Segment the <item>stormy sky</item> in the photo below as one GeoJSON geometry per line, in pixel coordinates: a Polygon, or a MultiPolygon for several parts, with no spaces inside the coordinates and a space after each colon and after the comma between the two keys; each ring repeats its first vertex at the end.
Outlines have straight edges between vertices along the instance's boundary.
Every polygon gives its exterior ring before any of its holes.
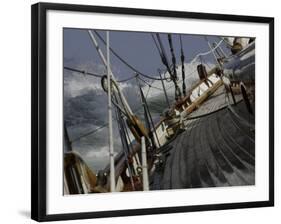
{"type": "MultiPolygon", "coordinates": [[[[85,76],[75,72],[64,70],[64,118],[71,140],[76,139],[80,136],[90,131],[98,129],[97,131],[86,137],[76,140],[73,144],[73,150],[77,151],[91,168],[95,170],[103,169],[108,163],[107,114],[107,96],[101,87],[99,78],[89,76],[85,76]]],[[[166,68],[161,61],[159,54],[150,33],[135,32],[110,31],[110,45],[121,57],[140,71],[145,74],[159,77],[157,70],[166,68]]],[[[89,36],[87,30],[66,28],[63,30],[64,56],[64,66],[84,70],[102,75],[105,74],[106,70],[89,36]]],[[[188,89],[198,78],[196,71],[196,66],[200,61],[190,64],[190,61],[199,53],[205,52],[209,51],[209,47],[204,36],[196,35],[182,35],[182,40],[185,59],[186,83],[188,89]]],[[[148,99],[152,114],[155,119],[160,116],[166,105],[160,81],[153,81],[144,78],[144,80],[156,88],[149,88],[142,82],[144,92],[148,99]]],[[[141,117],[142,113],[138,88],[135,80],[120,84],[132,109],[141,117]]],[[[133,76],[134,72],[121,62],[111,53],[111,68],[115,77],[119,80],[133,76]]],[[[181,78],[180,49],[180,40],[178,34],[172,34],[173,43],[178,69],[178,74],[181,78]]],[[[114,122],[114,149],[117,154],[122,148],[116,122],[114,122]]],[[[167,34],[160,34],[167,56],[171,62],[171,56],[167,34]]],[[[206,65],[209,70],[215,63],[214,57],[210,54],[201,58],[206,65]]],[[[165,82],[167,88],[170,101],[174,99],[174,92],[172,82],[165,82]]],[[[214,36],[208,36],[209,43],[220,42],[221,38],[214,36]]],[[[97,38],[100,47],[105,55],[106,50],[105,45],[97,38]]],[[[223,43],[221,46],[228,55],[229,51],[223,43]]],[[[105,31],[98,31],[101,36],[105,39],[105,31]]]]}

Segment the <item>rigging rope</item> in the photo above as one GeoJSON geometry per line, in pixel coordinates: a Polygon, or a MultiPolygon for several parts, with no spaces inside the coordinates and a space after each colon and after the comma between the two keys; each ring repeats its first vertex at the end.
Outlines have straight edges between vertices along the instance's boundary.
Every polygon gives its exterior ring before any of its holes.
{"type": "Polygon", "coordinates": [[[155,38],[152,33],[151,36],[157,49],[160,56],[161,58],[161,52],[160,47],[159,47],[155,38]]]}
{"type": "Polygon", "coordinates": [[[229,49],[230,48],[233,46],[223,37],[219,37],[221,38],[224,43],[225,41],[225,43],[229,49]]]}
{"type": "Polygon", "coordinates": [[[172,57],[173,73],[175,81],[174,84],[175,84],[175,88],[176,100],[179,98],[181,98],[181,91],[178,85],[177,84],[178,76],[177,78],[176,63],[176,57],[175,57],[173,45],[172,38],[171,34],[168,34],[168,40],[169,44],[172,57]]]}
{"type": "MultiPolygon", "coordinates": [[[[147,125],[147,127],[150,133],[151,142],[153,143],[154,147],[156,147],[156,143],[154,138],[153,135],[153,131],[155,136],[155,137],[159,147],[160,145],[160,144],[158,136],[155,128],[155,124],[154,123],[150,112],[148,106],[146,99],[144,95],[140,84],[138,80],[137,81],[139,88],[141,99],[143,105],[145,118],[147,125]],[[151,127],[152,125],[152,129],[151,127]]],[[[136,79],[138,78],[137,76],[136,79]]]]}
{"type": "MultiPolygon", "coordinates": [[[[101,78],[105,75],[101,75],[103,76],[94,73],[88,72],[84,70],[80,70],[78,69],[72,68],[65,66],[64,69],[75,72],[80,73],[84,75],[86,75],[93,76],[99,78],[101,78]]],[[[136,75],[125,79],[119,80],[116,81],[118,82],[125,82],[133,79],[137,76],[136,75]]]]}
{"type": "MultiPolygon", "coordinates": [[[[129,146],[126,135],[125,130],[125,124],[120,111],[119,112],[118,108],[115,108],[116,113],[116,118],[118,125],[120,135],[121,139],[121,142],[123,147],[123,151],[125,155],[125,159],[127,164],[127,169],[128,167],[130,181],[133,189],[134,191],[135,189],[133,178],[133,171],[128,159],[129,155],[129,146]]],[[[118,102],[117,96],[114,94],[115,101],[118,102]]]]}
{"type": "Polygon", "coordinates": [[[171,34],[168,34],[168,40],[169,44],[172,57],[173,73],[175,79],[177,79],[176,63],[176,59],[175,57],[173,45],[172,40],[171,34]]]}
{"type": "MultiPolygon", "coordinates": [[[[177,84],[176,67],[175,62],[175,58],[174,56],[173,62],[173,66],[174,74],[171,70],[169,64],[169,62],[166,55],[165,49],[161,40],[159,33],[156,33],[156,35],[159,45],[160,48],[159,49],[160,59],[161,57],[162,62],[166,67],[167,70],[170,75],[170,77],[174,84],[175,88],[175,100],[177,101],[181,96],[181,92],[177,84]]],[[[170,47],[173,56],[173,49],[172,45],[171,38],[169,38],[169,34],[168,36],[170,47]]],[[[156,46],[158,46],[155,41],[156,46]]]]}
{"type": "Polygon", "coordinates": [[[145,80],[139,77],[137,77],[137,78],[146,84],[150,87],[158,90],[162,91],[164,90],[158,87],[154,86],[145,80]]]}
{"type": "Polygon", "coordinates": [[[149,92],[151,88],[151,86],[149,86],[146,94],[146,99],[148,96],[149,92]]]}
{"type": "MultiPolygon", "coordinates": [[[[80,73],[84,75],[88,75],[93,76],[98,78],[102,78],[103,76],[98,75],[94,73],[88,72],[84,70],[81,70],[68,67],[65,66],[64,69],[75,72],[80,73]]],[[[162,89],[155,86],[154,86],[147,81],[139,77],[138,77],[139,79],[149,86],[156,89],[161,90],[162,90],[162,89]]],[[[135,75],[126,79],[118,80],[116,81],[120,83],[122,82],[126,82],[131,80],[135,78],[136,78],[137,75],[135,75]]],[[[156,79],[152,80],[155,81],[155,80],[156,79]]]]}
{"type": "MultiPolygon", "coordinates": [[[[159,78],[150,76],[141,72],[133,66],[131,65],[124,59],[118,54],[117,54],[115,50],[112,49],[112,47],[109,48],[110,50],[113,54],[114,55],[123,63],[132,70],[140,75],[145,77],[149,79],[158,80],[162,80],[159,78]]],[[[106,44],[105,40],[102,37],[97,31],[94,31],[98,38],[105,44],[106,44]]]]}
{"type": "Polygon", "coordinates": [[[65,66],[64,65],[64,69],[75,72],[80,73],[84,75],[94,76],[95,77],[100,78],[103,77],[99,75],[94,73],[88,72],[84,70],[81,70],[72,68],[65,66]]]}
{"type": "MultiPolygon", "coordinates": [[[[102,78],[102,76],[95,73],[84,71],[86,70],[81,70],[73,68],[71,68],[67,66],[65,66],[64,69],[75,72],[85,75],[93,76],[98,78],[102,78]]],[[[218,47],[219,47],[224,40],[222,39],[212,50],[202,53],[197,54],[191,61],[190,64],[194,63],[198,58],[199,57],[209,54],[218,47]]],[[[125,79],[119,80],[116,81],[118,82],[125,82],[133,79],[137,76],[135,74],[134,76],[125,79]]],[[[151,35],[158,50],[161,57],[161,53],[154,36],[151,33],[151,35]]],[[[141,75],[149,79],[156,80],[161,80],[161,78],[153,78],[149,76],[145,76],[141,73],[138,73],[141,75]]],[[[161,89],[154,86],[151,87],[159,90],[161,89]]],[[[194,73],[195,70],[188,74],[188,76],[194,73]]],[[[169,78],[162,78],[162,80],[169,80],[169,78]]],[[[150,84],[149,84],[145,81],[142,79],[140,79],[144,82],[149,85],[152,85],[150,84]]],[[[167,70],[169,73],[169,69],[171,71],[169,66],[168,66],[167,70]]],[[[184,80],[180,80],[181,83],[184,80]]],[[[111,49],[113,54],[114,54],[112,49],[111,49]]],[[[139,71],[135,70],[133,71],[137,71],[137,72],[139,71]]]]}
{"type": "MultiPolygon", "coordinates": [[[[154,36],[151,33],[151,35],[159,53],[162,59],[162,55],[164,59],[164,61],[168,72],[172,75],[169,65],[167,64],[167,60],[165,51],[161,41],[160,38],[159,34],[157,34],[158,42],[159,40],[160,48],[158,46],[154,36]],[[160,47],[162,49],[162,54],[161,52],[160,47]]],[[[122,58],[111,48],[110,47],[110,51],[121,61],[129,67],[140,75],[153,80],[166,80],[169,78],[158,78],[149,76],[144,74],[140,72],[132,66],[130,65],[122,58]]],[[[84,71],[86,70],[81,70],[72,68],[65,66],[64,69],[75,72],[85,75],[93,76],[98,78],[102,78],[102,76],[95,73],[84,71]]],[[[97,128],[78,137],[70,141],[72,143],[77,141],[83,138],[95,133],[105,127],[109,125],[106,123],[97,128]]],[[[153,86],[149,83],[143,79],[135,75],[126,79],[116,81],[119,82],[124,82],[128,81],[137,77],[139,79],[149,86],[147,93],[146,94],[146,99],[150,89],[150,88],[154,88],[163,91],[160,88],[153,86]]],[[[194,63],[197,59],[199,57],[204,56],[213,52],[214,50],[220,46],[223,41],[225,41],[223,38],[212,50],[202,53],[197,54],[191,61],[190,63],[194,63]]],[[[99,34],[95,30],[95,32],[99,38],[104,44],[105,42],[99,34]]],[[[139,111],[143,107],[139,107],[135,112],[139,111]]],[[[188,74],[189,75],[193,74],[195,70],[188,74]]],[[[169,89],[174,86],[166,88],[169,89]]],[[[181,48],[182,46],[182,40],[181,42],[181,48]]],[[[181,36],[180,39],[181,41],[181,36]]]]}
{"type": "Polygon", "coordinates": [[[185,58],[183,48],[181,35],[179,35],[180,41],[181,51],[181,55],[182,71],[182,83],[183,81],[182,85],[183,95],[186,96],[186,92],[185,77],[185,69],[184,62],[185,58]]]}
{"type": "MultiPolygon", "coordinates": [[[[216,48],[214,52],[216,53],[218,59],[219,58],[223,58],[223,56],[221,52],[218,50],[221,48],[217,48],[217,50],[216,48]]],[[[215,41],[212,45],[213,49],[217,44],[215,41]]]]}
{"type": "Polygon", "coordinates": [[[172,72],[169,65],[169,62],[166,55],[165,49],[160,38],[160,36],[157,32],[156,36],[159,44],[160,49],[159,47],[160,51],[158,52],[160,53],[160,57],[162,61],[162,62],[166,67],[166,68],[172,79],[174,79],[173,76],[172,72]]]}
{"type": "Polygon", "coordinates": [[[194,63],[198,58],[198,57],[207,55],[211,53],[222,44],[223,40],[222,40],[216,45],[217,46],[213,48],[213,49],[206,52],[200,53],[195,56],[191,61],[190,64],[194,63]]]}
{"type": "Polygon", "coordinates": [[[102,125],[97,128],[96,128],[93,130],[82,135],[78,137],[73,139],[74,140],[69,141],[72,143],[77,141],[81,139],[82,138],[86,137],[93,134],[102,129],[106,127],[107,125],[108,127],[108,123],[106,123],[102,125]]]}
{"type": "MultiPolygon", "coordinates": [[[[102,129],[108,126],[108,123],[105,123],[100,126],[92,130],[81,135],[77,137],[72,140],[69,141],[72,143],[78,141],[82,138],[86,137],[93,134],[102,129]]],[[[134,112],[135,113],[137,113],[141,108],[142,110],[142,106],[138,107],[134,112]]],[[[114,121],[117,121],[115,120],[117,119],[113,118],[114,121]]]]}

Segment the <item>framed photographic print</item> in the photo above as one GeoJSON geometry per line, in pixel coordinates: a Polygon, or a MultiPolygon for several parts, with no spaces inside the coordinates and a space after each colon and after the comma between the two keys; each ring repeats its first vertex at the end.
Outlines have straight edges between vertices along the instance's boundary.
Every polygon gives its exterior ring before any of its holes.
{"type": "Polygon", "coordinates": [[[43,221],[138,215],[269,206],[274,206],[274,18],[141,9],[46,3],[32,5],[32,219],[43,221]]]}

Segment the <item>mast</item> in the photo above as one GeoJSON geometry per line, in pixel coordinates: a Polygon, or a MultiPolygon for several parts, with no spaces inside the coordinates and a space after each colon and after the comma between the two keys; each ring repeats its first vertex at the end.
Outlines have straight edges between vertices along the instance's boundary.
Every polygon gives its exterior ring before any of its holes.
{"type": "MultiPolygon", "coordinates": [[[[96,39],[91,31],[92,30],[88,30],[88,33],[92,41],[95,46],[104,65],[107,66],[107,61],[104,56],[100,48],[96,39]]],[[[120,93],[121,99],[129,113],[129,116],[132,116],[133,113],[123,93],[117,84],[116,87],[117,88],[119,93],[120,93]]],[[[111,80],[117,83],[117,82],[110,68],[109,67],[109,72],[111,76],[111,80]]]]}
{"type": "Polygon", "coordinates": [[[109,135],[109,146],[110,166],[110,191],[113,192],[115,191],[115,176],[114,157],[113,139],[112,122],[112,114],[111,95],[111,79],[110,64],[110,60],[109,41],[109,31],[106,31],[106,37],[107,43],[106,47],[107,55],[107,62],[106,66],[107,70],[107,74],[108,98],[108,115],[109,135]]]}
{"type": "Polygon", "coordinates": [[[141,140],[142,157],[142,169],[143,185],[143,190],[145,191],[149,191],[149,182],[148,178],[147,161],[146,154],[145,137],[143,136],[142,135],[141,140]]]}

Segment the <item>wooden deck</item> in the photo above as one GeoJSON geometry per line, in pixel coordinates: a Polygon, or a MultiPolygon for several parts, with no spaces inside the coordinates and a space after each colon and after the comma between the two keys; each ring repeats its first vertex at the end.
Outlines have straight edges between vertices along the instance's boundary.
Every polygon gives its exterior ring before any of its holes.
{"type": "Polygon", "coordinates": [[[243,101],[239,100],[240,96],[236,96],[239,103],[231,106],[232,110],[228,107],[222,90],[218,90],[215,94],[196,111],[189,115],[195,117],[214,111],[218,111],[199,118],[186,121],[186,130],[177,136],[175,140],[170,143],[172,149],[166,153],[164,162],[162,167],[158,167],[151,180],[150,190],[195,188],[202,187],[237,186],[246,185],[255,185],[255,120],[254,115],[249,114],[243,101]]]}

